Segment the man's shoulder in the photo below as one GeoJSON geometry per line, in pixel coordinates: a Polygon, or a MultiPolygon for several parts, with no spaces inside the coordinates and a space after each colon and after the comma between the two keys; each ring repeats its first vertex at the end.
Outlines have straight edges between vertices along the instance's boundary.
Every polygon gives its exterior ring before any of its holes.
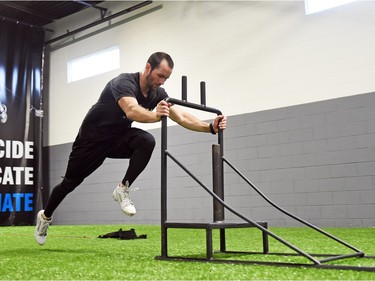
{"type": "Polygon", "coordinates": [[[118,94],[125,93],[131,93],[135,94],[138,90],[139,86],[139,74],[137,73],[124,73],[120,74],[109,82],[109,86],[113,94],[118,92],[118,94]]]}
{"type": "Polygon", "coordinates": [[[129,81],[129,82],[138,83],[139,77],[139,73],[122,73],[120,74],[112,80],[115,83],[123,83],[129,81]]]}

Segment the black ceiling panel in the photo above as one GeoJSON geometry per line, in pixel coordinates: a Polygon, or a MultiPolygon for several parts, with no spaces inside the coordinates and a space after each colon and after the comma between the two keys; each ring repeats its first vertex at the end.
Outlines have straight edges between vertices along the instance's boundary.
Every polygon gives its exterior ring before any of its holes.
{"type": "Polygon", "coordinates": [[[0,1],[0,18],[2,17],[16,21],[18,21],[32,25],[41,27],[53,22],[57,20],[75,13],[87,8],[93,7],[104,1],[0,1]]]}

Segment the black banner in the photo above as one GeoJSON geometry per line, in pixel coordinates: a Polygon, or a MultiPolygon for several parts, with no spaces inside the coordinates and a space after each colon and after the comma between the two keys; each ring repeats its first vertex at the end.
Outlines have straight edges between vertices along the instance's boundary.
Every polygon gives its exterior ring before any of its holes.
{"type": "Polygon", "coordinates": [[[29,225],[34,224],[35,215],[40,206],[40,200],[39,195],[41,187],[41,139],[43,111],[41,109],[41,86],[44,31],[40,29],[19,23],[9,21],[2,19],[0,23],[0,225],[29,225]]]}

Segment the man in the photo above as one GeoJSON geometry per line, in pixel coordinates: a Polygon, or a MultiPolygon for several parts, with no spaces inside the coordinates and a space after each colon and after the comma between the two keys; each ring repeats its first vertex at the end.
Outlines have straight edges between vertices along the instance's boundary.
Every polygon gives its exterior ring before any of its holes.
{"type": "Polygon", "coordinates": [[[155,139],[151,134],[138,128],[131,128],[132,121],[147,123],[159,122],[163,116],[167,116],[185,128],[195,131],[217,133],[219,129],[226,129],[226,116],[217,116],[211,124],[200,120],[163,100],[168,96],[164,89],[160,87],[171,75],[174,65],[173,61],[167,53],[158,52],[151,55],[142,73],[124,73],[113,79],[106,85],[97,102],[89,111],[83,121],[78,134],[73,144],[64,178],[53,190],[49,198],[45,210],[38,211],[35,233],[36,242],[42,245],[46,242],[48,228],[52,220],[52,214],[68,193],[72,192],[88,176],[100,166],[106,158],[120,158],[129,159],[129,165],[124,177],[113,192],[113,198],[119,203],[122,210],[126,215],[132,216],[136,214],[136,210],[130,198],[130,186],[144,169],[150,160],[155,144],[155,139]]]}

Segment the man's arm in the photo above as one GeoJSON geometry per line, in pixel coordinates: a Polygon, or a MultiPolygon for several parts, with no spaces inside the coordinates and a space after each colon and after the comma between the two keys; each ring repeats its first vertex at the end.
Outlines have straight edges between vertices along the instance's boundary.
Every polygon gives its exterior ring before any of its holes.
{"type": "Polygon", "coordinates": [[[119,105],[124,112],[128,118],[134,121],[142,123],[152,123],[160,121],[161,117],[169,115],[169,111],[168,104],[164,101],[159,102],[157,106],[155,111],[150,111],[140,106],[135,98],[131,97],[123,97],[118,100],[119,105]]]}
{"type": "MultiPolygon", "coordinates": [[[[173,106],[169,108],[169,117],[174,121],[187,129],[200,132],[211,132],[210,127],[210,123],[204,122],[197,118],[193,115],[187,112],[182,110],[176,106],[173,106]]],[[[216,134],[218,132],[219,128],[223,130],[224,129],[226,128],[226,117],[222,115],[218,115],[215,119],[213,123],[213,128],[216,134]]]]}

